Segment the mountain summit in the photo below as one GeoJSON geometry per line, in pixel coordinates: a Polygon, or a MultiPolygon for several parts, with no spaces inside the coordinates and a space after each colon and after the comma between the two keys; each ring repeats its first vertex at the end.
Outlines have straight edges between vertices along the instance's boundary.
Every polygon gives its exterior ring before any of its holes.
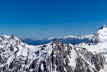
{"type": "Polygon", "coordinates": [[[99,29],[97,32],[99,41],[103,42],[106,41],[107,41],[107,26],[103,25],[105,26],[103,26],[100,28],[99,29]]]}
{"type": "Polygon", "coordinates": [[[99,41],[97,44],[93,45],[87,44],[87,43],[75,45],[63,43],[58,40],[57,39],[47,44],[41,45],[35,45],[37,46],[29,45],[27,44],[22,42],[19,38],[13,35],[0,35],[0,72],[105,72],[106,66],[105,67],[107,60],[107,44],[106,46],[107,40],[107,27],[102,27],[104,28],[99,29],[96,35],[99,41]]]}

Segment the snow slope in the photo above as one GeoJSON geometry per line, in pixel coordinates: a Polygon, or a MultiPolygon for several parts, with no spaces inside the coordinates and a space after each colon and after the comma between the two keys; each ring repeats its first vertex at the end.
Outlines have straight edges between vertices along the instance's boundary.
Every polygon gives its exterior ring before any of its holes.
{"type": "Polygon", "coordinates": [[[94,45],[83,44],[77,45],[80,47],[87,48],[89,52],[90,51],[93,53],[102,54],[105,58],[105,66],[104,71],[102,69],[102,72],[106,72],[107,72],[107,27],[105,26],[102,27],[98,30],[96,34],[96,38],[98,42],[98,43],[94,45]]]}
{"type": "Polygon", "coordinates": [[[100,27],[102,28],[98,30],[96,34],[96,37],[95,37],[97,40],[99,42],[94,45],[85,44],[81,44],[78,46],[83,47],[84,47],[88,49],[90,51],[94,53],[99,53],[106,54],[107,52],[107,27],[103,26],[105,27],[100,27]]]}

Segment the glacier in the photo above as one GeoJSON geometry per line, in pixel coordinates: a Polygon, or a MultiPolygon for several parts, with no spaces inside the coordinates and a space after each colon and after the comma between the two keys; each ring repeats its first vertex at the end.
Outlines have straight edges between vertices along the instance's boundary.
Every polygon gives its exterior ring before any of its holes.
{"type": "Polygon", "coordinates": [[[69,44],[67,43],[60,42],[59,40],[55,40],[49,43],[41,45],[30,45],[26,43],[25,43],[20,39],[16,36],[12,35],[0,35],[0,72],[107,72],[107,28],[106,26],[102,26],[95,34],[88,36],[80,37],[82,38],[86,37],[95,41],[97,42],[95,44],[91,43],[81,43],[74,45],[70,43],[69,44]]]}

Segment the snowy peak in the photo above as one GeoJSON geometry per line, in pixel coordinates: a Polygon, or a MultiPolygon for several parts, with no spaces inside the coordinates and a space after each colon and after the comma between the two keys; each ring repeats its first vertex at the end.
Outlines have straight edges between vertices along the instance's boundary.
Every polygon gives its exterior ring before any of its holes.
{"type": "Polygon", "coordinates": [[[97,34],[93,35],[94,34],[82,36],[76,37],[70,36],[73,38],[78,38],[83,39],[85,38],[94,39],[97,37],[98,40],[103,42],[100,43],[93,45],[86,43],[83,44],[85,45],[73,45],[69,43],[64,43],[59,40],[56,39],[51,42],[47,44],[32,46],[34,45],[29,45],[25,43],[24,43],[17,37],[13,35],[0,35],[0,72],[100,72],[104,67],[105,62],[107,58],[107,54],[105,54],[107,49],[105,49],[106,45],[107,37],[107,27],[103,26],[105,27],[101,27],[98,31],[97,34]],[[103,43],[104,42],[106,43],[103,43]]]}
{"type": "Polygon", "coordinates": [[[50,43],[43,45],[34,46],[28,45],[24,43],[18,38],[15,36],[11,36],[4,35],[0,36],[0,68],[0,72],[99,72],[103,67],[104,62],[104,58],[103,55],[95,54],[89,51],[85,48],[79,47],[75,47],[74,45],[70,44],[65,44],[56,40],[50,43]]]}
{"type": "Polygon", "coordinates": [[[97,38],[100,42],[104,42],[107,41],[107,26],[103,25],[105,26],[100,27],[98,31],[97,32],[97,38]]]}
{"type": "Polygon", "coordinates": [[[94,34],[90,34],[88,35],[75,36],[71,35],[67,36],[64,36],[65,39],[71,38],[82,39],[92,39],[94,36],[94,34]]]}

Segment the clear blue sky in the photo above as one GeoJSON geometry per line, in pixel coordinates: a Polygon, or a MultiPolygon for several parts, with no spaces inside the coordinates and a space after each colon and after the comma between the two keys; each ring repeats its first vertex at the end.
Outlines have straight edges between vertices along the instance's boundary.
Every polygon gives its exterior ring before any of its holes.
{"type": "Polygon", "coordinates": [[[104,24],[107,24],[107,0],[0,0],[0,33],[12,34],[13,33],[17,35],[22,37],[22,36],[26,38],[41,38],[53,36],[56,37],[67,35],[72,35],[70,34],[77,35],[93,33],[97,30],[98,27],[104,24]]]}

